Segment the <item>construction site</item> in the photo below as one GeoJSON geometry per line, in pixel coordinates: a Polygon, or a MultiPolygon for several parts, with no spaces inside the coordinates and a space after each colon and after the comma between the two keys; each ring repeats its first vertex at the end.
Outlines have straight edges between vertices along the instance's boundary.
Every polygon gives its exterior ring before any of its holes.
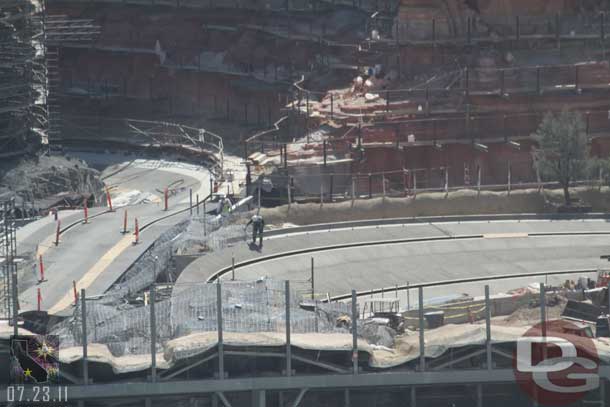
{"type": "Polygon", "coordinates": [[[0,406],[201,407],[481,407],[610,405],[610,105],[610,1],[597,0],[0,0],[0,406]],[[570,126],[586,155],[566,177],[563,156],[573,141],[564,139],[544,158],[545,125],[569,116],[577,118],[570,126]],[[550,175],[544,160],[559,164],[558,176],[550,175]]]}

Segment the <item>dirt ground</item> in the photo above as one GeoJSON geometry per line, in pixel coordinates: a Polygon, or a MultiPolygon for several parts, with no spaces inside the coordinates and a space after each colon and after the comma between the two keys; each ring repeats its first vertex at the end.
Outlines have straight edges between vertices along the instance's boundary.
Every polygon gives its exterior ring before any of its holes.
{"type": "MultiPolygon", "coordinates": [[[[423,216],[526,213],[555,213],[563,199],[562,190],[546,190],[528,189],[511,192],[510,196],[505,192],[482,191],[479,196],[474,190],[459,190],[446,194],[442,192],[422,193],[413,198],[377,198],[343,202],[330,204],[326,203],[294,204],[271,208],[264,208],[260,210],[268,225],[280,225],[287,223],[302,225],[331,222],[372,219],[423,216]]],[[[572,189],[573,198],[579,198],[586,204],[592,206],[593,212],[605,212],[610,210],[610,188],[579,188],[572,189]]]]}

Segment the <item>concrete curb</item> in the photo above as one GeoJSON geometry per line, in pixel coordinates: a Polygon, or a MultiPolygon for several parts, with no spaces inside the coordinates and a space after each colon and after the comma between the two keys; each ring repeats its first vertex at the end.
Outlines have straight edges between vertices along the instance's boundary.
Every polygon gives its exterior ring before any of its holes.
{"type": "Polygon", "coordinates": [[[464,215],[421,217],[395,218],[340,222],[334,223],[316,224],[271,230],[265,233],[268,236],[273,236],[285,234],[318,231],[374,226],[405,224],[450,222],[461,223],[461,222],[484,221],[492,222],[495,221],[512,220],[516,221],[527,220],[588,220],[603,219],[610,220],[610,213],[590,213],[558,214],[530,213],[532,214],[464,215]]]}

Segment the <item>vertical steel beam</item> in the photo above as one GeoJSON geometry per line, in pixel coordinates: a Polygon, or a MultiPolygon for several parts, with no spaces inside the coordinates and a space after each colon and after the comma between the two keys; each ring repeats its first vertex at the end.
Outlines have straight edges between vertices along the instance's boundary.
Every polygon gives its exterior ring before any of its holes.
{"type": "Polygon", "coordinates": [[[285,282],[285,314],[286,319],[285,322],[286,344],[286,376],[292,376],[291,345],[291,327],[290,304],[290,283],[287,279],[285,282]]]}
{"type": "Polygon", "coordinates": [[[540,298],[539,296],[540,304],[540,317],[542,336],[546,337],[547,332],[546,325],[546,289],[544,283],[540,283],[540,298]]]}
{"type": "Polygon", "coordinates": [[[266,407],[266,391],[264,390],[253,390],[252,393],[252,407],[266,407]]]}
{"type": "Polygon", "coordinates": [[[222,299],[221,284],[219,279],[216,284],[217,286],[217,316],[218,350],[218,375],[220,380],[223,380],[225,376],[224,369],[224,351],[223,336],[222,303],[222,299]]]}
{"type": "Polygon", "coordinates": [[[357,302],[356,291],[352,290],[351,302],[352,314],[351,318],[352,326],[352,372],[354,375],[358,374],[358,330],[357,325],[358,317],[357,302]]]}
{"type": "Polygon", "coordinates": [[[325,139],[323,142],[323,162],[325,168],[327,165],[327,142],[325,139]]]}
{"type": "Polygon", "coordinates": [[[505,69],[501,69],[501,77],[500,81],[501,83],[500,96],[502,96],[506,93],[505,90],[505,69]]]}
{"type": "Polygon", "coordinates": [[[557,48],[560,49],[561,47],[561,18],[560,13],[556,13],[555,20],[556,18],[556,34],[557,48]]]}
{"type": "Polygon", "coordinates": [[[419,315],[419,342],[420,364],[419,371],[425,371],[425,334],[424,307],[423,302],[424,304],[423,286],[418,287],[419,305],[418,313],[419,315]]]}
{"type": "Polygon", "coordinates": [[[157,332],[156,321],[155,307],[156,297],[156,292],[154,284],[153,284],[150,290],[149,295],[150,318],[151,340],[151,382],[156,382],[156,368],[157,370],[156,357],[157,332]]]}
{"type": "Polygon", "coordinates": [[[86,299],[86,292],[84,288],[81,291],[81,314],[82,336],[82,351],[83,357],[82,361],[83,377],[83,381],[86,386],[89,382],[88,363],[88,349],[87,326],[87,322],[86,299]]]}
{"type": "Polygon", "coordinates": [[[492,356],[491,333],[491,313],[490,292],[489,285],[485,285],[485,312],[486,334],[486,359],[487,369],[490,370],[492,369],[492,356]]]}

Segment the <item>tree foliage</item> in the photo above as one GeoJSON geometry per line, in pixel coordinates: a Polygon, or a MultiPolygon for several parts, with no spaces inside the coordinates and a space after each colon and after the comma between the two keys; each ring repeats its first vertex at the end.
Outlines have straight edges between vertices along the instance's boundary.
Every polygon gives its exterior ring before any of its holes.
{"type": "Polygon", "coordinates": [[[533,152],[535,166],[541,177],[546,180],[558,181],[563,189],[566,206],[571,204],[569,189],[570,183],[586,174],[592,162],[589,157],[589,150],[584,122],[580,113],[564,110],[558,114],[550,113],[546,114],[537,131],[533,135],[537,145],[533,152]]]}

